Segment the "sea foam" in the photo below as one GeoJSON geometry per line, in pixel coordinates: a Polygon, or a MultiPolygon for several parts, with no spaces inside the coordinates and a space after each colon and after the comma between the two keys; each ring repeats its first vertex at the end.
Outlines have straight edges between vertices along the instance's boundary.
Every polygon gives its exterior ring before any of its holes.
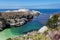
{"type": "Polygon", "coordinates": [[[22,12],[20,11],[25,12],[29,11],[29,9],[19,9],[17,10],[11,10],[13,11],[9,10],[5,11],[6,12],[22,12]]]}

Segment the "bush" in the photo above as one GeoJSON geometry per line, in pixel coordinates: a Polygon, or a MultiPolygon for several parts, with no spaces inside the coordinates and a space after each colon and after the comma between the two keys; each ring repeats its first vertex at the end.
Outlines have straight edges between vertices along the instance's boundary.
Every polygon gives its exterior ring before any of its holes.
{"type": "Polygon", "coordinates": [[[9,40],[11,40],[11,38],[6,39],[9,40]]]}
{"type": "Polygon", "coordinates": [[[49,19],[46,25],[50,28],[56,28],[58,25],[59,20],[58,19],[59,16],[55,15],[50,19],[49,19]]]}

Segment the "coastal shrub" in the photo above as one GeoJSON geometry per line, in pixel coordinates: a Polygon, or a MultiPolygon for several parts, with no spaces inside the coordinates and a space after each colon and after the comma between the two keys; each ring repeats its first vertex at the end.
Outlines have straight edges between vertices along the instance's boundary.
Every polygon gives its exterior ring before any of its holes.
{"type": "Polygon", "coordinates": [[[11,38],[6,39],[9,40],[11,40],[11,38]]]}
{"type": "Polygon", "coordinates": [[[39,33],[32,35],[32,34],[28,36],[21,36],[17,38],[11,38],[14,40],[20,40],[22,37],[22,40],[30,40],[28,39],[35,40],[50,40],[48,36],[47,38],[47,36],[43,34],[37,34],[39,33]]]}
{"type": "Polygon", "coordinates": [[[58,19],[59,16],[55,15],[50,19],[49,19],[46,25],[50,28],[56,28],[58,25],[59,20],[58,19]]]}

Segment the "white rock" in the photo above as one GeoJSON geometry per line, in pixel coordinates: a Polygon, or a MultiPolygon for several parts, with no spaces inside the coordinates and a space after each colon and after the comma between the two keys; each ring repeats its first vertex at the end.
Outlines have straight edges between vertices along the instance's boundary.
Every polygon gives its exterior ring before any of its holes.
{"type": "Polygon", "coordinates": [[[38,30],[38,33],[43,33],[49,29],[45,26],[44,26],[38,30]]]}
{"type": "Polygon", "coordinates": [[[51,14],[50,17],[50,19],[54,16],[51,14]]]}

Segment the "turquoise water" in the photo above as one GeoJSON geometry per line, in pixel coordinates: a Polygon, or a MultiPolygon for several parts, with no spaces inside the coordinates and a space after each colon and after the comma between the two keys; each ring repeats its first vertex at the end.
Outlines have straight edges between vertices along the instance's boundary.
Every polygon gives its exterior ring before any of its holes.
{"type": "Polygon", "coordinates": [[[25,34],[26,33],[30,31],[37,30],[38,30],[44,25],[40,23],[39,19],[40,17],[36,18],[33,19],[33,20],[22,26],[14,28],[5,29],[4,31],[0,32],[0,40],[6,40],[8,38],[14,37],[25,34]]]}
{"type": "Polygon", "coordinates": [[[19,27],[6,29],[4,31],[0,32],[0,40],[6,40],[8,38],[19,36],[31,31],[35,30],[39,30],[44,24],[45,23],[46,24],[47,19],[48,21],[49,15],[42,15],[44,16],[40,15],[39,17],[35,18],[31,21],[24,25],[19,27]]]}
{"type": "Polygon", "coordinates": [[[18,35],[16,33],[18,33],[18,34],[23,34],[33,30],[37,30],[41,28],[41,26],[44,26],[39,22],[38,21],[32,21],[27,23],[28,23],[20,27],[17,28],[11,28],[11,30],[10,29],[11,33],[13,33],[13,34],[18,35]],[[17,32],[15,33],[15,32],[17,32]]]}

